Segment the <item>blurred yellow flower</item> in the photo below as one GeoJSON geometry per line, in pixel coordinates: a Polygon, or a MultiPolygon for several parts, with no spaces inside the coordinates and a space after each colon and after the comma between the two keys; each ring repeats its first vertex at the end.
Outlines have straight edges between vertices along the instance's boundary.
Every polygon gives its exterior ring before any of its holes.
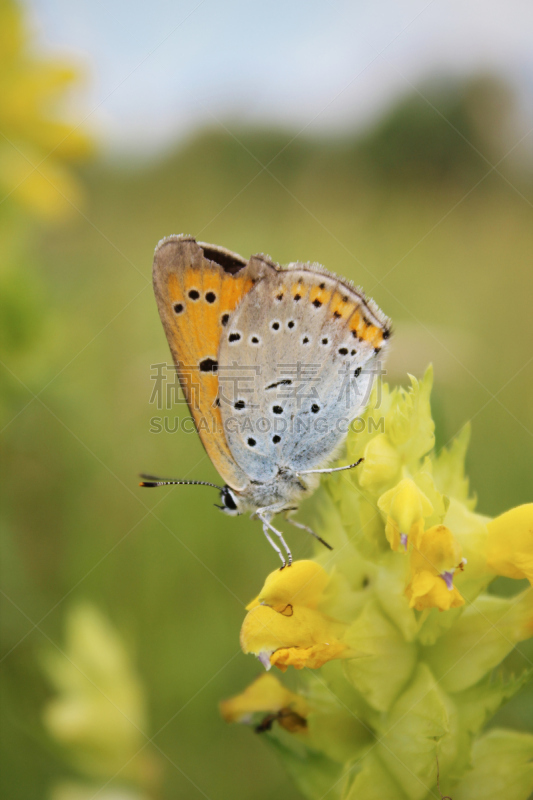
{"type": "Polygon", "coordinates": [[[32,213],[47,220],[64,217],[81,199],[81,186],[64,162],[76,162],[86,157],[91,149],[89,137],[75,125],[58,118],[56,109],[66,92],[79,77],[78,72],[69,64],[59,61],[37,59],[29,54],[22,10],[14,0],[3,0],[0,4],[0,132],[0,191],[3,197],[11,195],[13,199],[32,213]]]}
{"type": "Polygon", "coordinates": [[[108,777],[123,769],[125,778],[139,779],[151,769],[148,753],[141,750],[145,742],[146,716],[144,690],[125,647],[118,633],[94,606],[87,604],[75,607],[68,613],[66,643],[63,651],[50,650],[45,655],[45,666],[49,677],[57,692],[48,702],[44,711],[44,723],[50,735],[68,749],[76,766],[90,776],[108,777]]]}
{"type": "Polygon", "coordinates": [[[487,562],[489,568],[498,574],[515,579],[522,579],[527,578],[533,586],[533,503],[519,506],[499,516],[488,523],[487,562]]]}
{"type": "Polygon", "coordinates": [[[387,515],[385,533],[391,547],[395,551],[401,550],[406,551],[409,544],[417,545],[424,528],[424,518],[429,517],[433,511],[433,506],[427,497],[412,479],[403,479],[394,488],[382,494],[378,501],[378,508],[387,515]]]}
{"type": "Polygon", "coordinates": [[[326,615],[317,609],[329,577],[322,567],[311,561],[300,561],[282,570],[277,570],[268,576],[260,593],[248,606],[249,611],[243,623],[240,639],[243,652],[255,654],[268,671],[274,664],[283,671],[290,665],[298,669],[305,667],[316,668],[333,659],[347,657],[351,650],[341,639],[347,628],[345,624],[326,615]]]}
{"type": "Polygon", "coordinates": [[[461,557],[461,550],[449,529],[442,524],[429,529],[420,537],[418,546],[413,547],[410,560],[411,580],[405,591],[411,608],[422,610],[435,607],[442,611],[461,606],[465,601],[453,583],[453,576],[456,569],[462,569],[464,561],[461,557]]]}

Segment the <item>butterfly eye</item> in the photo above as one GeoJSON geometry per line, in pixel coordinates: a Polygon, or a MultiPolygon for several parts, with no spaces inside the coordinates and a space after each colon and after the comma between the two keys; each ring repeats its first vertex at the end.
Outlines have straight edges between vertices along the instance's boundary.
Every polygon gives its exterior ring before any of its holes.
{"type": "Polygon", "coordinates": [[[220,497],[222,504],[223,504],[221,508],[227,513],[232,514],[232,512],[238,513],[238,507],[235,496],[228,486],[226,486],[222,489],[220,497]]]}

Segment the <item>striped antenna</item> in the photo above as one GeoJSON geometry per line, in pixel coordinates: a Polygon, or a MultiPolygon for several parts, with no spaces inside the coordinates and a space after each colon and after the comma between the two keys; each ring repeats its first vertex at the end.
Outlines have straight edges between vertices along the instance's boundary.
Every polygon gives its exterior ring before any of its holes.
{"type": "Polygon", "coordinates": [[[210,486],[222,492],[223,487],[207,482],[190,480],[170,479],[157,477],[152,475],[144,474],[139,475],[143,479],[139,486],[147,488],[152,488],[161,486],[176,485],[195,485],[210,486]]]}

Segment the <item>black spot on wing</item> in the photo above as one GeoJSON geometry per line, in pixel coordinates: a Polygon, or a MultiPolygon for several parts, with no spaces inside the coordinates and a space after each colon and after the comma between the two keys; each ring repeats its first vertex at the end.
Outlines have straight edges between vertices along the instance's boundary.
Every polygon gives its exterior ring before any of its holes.
{"type": "Polygon", "coordinates": [[[291,379],[283,379],[265,387],[265,390],[269,390],[284,385],[289,385],[292,383],[291,379]]]}
{"type": "Polygon", "coordinates": [[[204,359],[199,363],[199,367],[201,372],[206,372],[216,373],[218,369],[218,361],[208,357],[204,359]]]}

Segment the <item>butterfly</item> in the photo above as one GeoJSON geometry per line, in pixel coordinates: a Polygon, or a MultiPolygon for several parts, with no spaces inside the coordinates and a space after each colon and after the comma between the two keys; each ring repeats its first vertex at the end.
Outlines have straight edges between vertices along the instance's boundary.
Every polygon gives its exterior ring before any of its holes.
{"type": "Polygon", "coordinates": [[[361,290],[317,264],[293,262],[284,268],[261,253],[246,259],[222,247],[198,242],[191,236],[173,235],[158,242],[153,263],[153,285],[158,308],[181,386],[204,447],[225,485],[141,475],[144,487],[184,484],[208,485],[220,490],[220,509],[231,516],[249,512],[263,525],[263,532],[285,566],[293,560],[282,533],[271,523],[275,515],[283,513],[294,526],[305,530],[329,547],[313,530],[290,517],[316,488],[321,474],[351,469],[361,462],[331,469],[327,466],[339,455],[350,425],[367,401],[378,362],[386,352],[391,332],[390,321],[361,290]]]}

